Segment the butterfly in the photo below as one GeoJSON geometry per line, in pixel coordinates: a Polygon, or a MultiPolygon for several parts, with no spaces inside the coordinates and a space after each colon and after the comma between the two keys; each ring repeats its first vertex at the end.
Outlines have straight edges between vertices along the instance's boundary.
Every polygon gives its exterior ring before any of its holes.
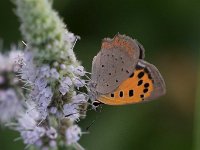
{"type": "Polygon", "coordinates": [[[158,70],[155,66],[144,60],[145,54],[144,56],[145,51],[142,45],[136,40],[126,35],[116,34],[113,39],[107,38],[103,39],[101,49],[97,55],[93,58],[91,80],[89,84],[91,91],[92,99],[94,108],[100,104],[115,105],[133,104],[137,103],[144,102],[158,98],[166,93],[166,87],[163,78],[158,70]]]}

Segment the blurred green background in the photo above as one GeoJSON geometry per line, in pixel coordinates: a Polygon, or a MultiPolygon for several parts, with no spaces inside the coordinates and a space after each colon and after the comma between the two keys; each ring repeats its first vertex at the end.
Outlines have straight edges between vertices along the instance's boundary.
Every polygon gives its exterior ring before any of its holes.
{"type": "MultiPolygon", "coordinates": [[[[112,37],[117,33],[125,34],[137,39],[141,42],[146,50],[146,60],[156,65],[162,74],[166,82],[167,90],[167,94],[157,100],[148,103],[142,104],[123,106],[104,106],[101,113],[94,112],[89,112],[86,119],[79,123],[83,130],[97,117],[99,117],[90,129],[90,134],[83,135],[80,142],[87,150],[169,150],[189,150],[193,149],[195,132],[194,128],[195,124],[194,119],[194,107],[197,83],[198,63],[198,55],[200,36],[200,1],[196,0],[176,0],[170,1],[150,0],[100,0],[96,1],[92,0],[55,0],[54,7],[60,14],[67,25],[69,30],[82,37],[77,43],[74,50],[78,58],[89,72],[91,69],[91,63],[93,58],[100,49],[101,39],[105,37],[112,37]]],[[[17,17],[13,14],[14,6],[10,1],[1,1],[0,8],[0,37],[4,42],[4,48],[9,49],[11,43],[16,43],[22,39],[19,30],[19,23],[17,17]]],[[[23,145],[21,141],[13,142],[13,139],[19,136],[18,133],[0,128],[0,150],[18,150],[23,149],[23,145]]]]}

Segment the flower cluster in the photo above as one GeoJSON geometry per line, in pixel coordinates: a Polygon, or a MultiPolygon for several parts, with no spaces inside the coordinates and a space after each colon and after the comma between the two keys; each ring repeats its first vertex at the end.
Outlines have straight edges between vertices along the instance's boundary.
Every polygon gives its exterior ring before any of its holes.
{"type": "Polygon", "coordinates": [[[26,111],[21,113],[19,117],[17,119],[17,124],[13,127],[15,127],[15,130],[19,131],[24,142],[27,146],[28,147],[32,145],[35,145],[35,147],[40,148],[46,148],[47,150],[47,147],[54,148],[57,146],[56,139],[58,135],[58,134],[55,128],[54,127],[50,127],[46,124],[47,125],[38,125],[42,119],[39,112],[37,110],[33,109],[34,105],[34,103],[29,103],[31,104],[27,104],[27,106],[26,111]]]}
{"type": "Polygon", "coordinates": [[[81,66],[77,66],[73,64],[67,65],[63,63],[55,62],[51,64],[40,64],[38,65],[35,61],[35,56],[30,47],[25,50],[23,61],[21,61],[19,72],[21,79],[24,83],[24,88],[27,89],[26,101],[32,104],[32,110],[34,110],[34,114],[30,109],[27,109],[25,113],[18,119],[18,123],[15,129],[20,132],[25,144],[30,145],[35,145],[35,147],[46,148],[56,148],[58,138],[65,143],[65,146],[69,146],[77,143],[80,138],[82,134],[81,130],[75,123],[80,120],[80,117],[84,117],[86,110],[87,105],[88,97],[85,93],[81,93],[79,90],[85,86],[85,80],[80,78],[85,74],[84,68],[81,66]],[[58,122],[62,122],[61,126],[58,122]]]}
{"type": "Polygon", "coordinates": [[[37,109],[40,113],[41,117],[45,120],[49,113],[53,114],[59,117],[69,116],[74,121],[79,119],[79,105],[87,103],[87,96],[84,94],[77,94],[75,88],[78,90],[85,86],[85,80],[81,79],[80,76],[84,76],[84,70],[82,66],[75,67],[72,65],[67,66],[63,64],[59,64],[58,62],[53,63],[52,67],[47,64],[42,64],[42,66],[37,67],[34,63],[34,57],[33,53],[29,51],[30,52],[25,52],[24,59],[21,65],[22,66],[19,72],[22,80],[25,82],[25,88],[30,90],[28,97],[28,101],[32,101],[37,105],[37,109]],[[70,77],[64,74],[66,71],[70,71],[70,77]]]}
{"type": "MultiPolygon", "coordinates": [[[[18,111],[14,121],[10,127],[19,132],[23,141],[27,146],[27,148],[36,149],[54,150],[62,148],[74,147],[76,149],[82,149],[78,142],[82,134],[81,128],[76,124],[80,119],[85,117],[88,103],[88,96],[83,91],[83,89],[86,85],[86,81],[82,78],[85,74],[84,68],[77,60],[73,51],[74,46],[78,37],[67,30],[64,24],[57,14],[53,9],[49,0],[17,0],[13,2],[16,4],[16,12],[19,17],[21,22],[21,26],[20,28],[24,39],[27,43],[22,57],[16,61],[15,69],[18,73],[19,79],[21,83],[17,89],[25,89],[20,92],[25,97],[20,97],[20,101],[24,102],[22,110],[18,111]]],[[[10,98],[5,96],[5,101],[10,98]]],[[[19,110],[19,108],[15,108],[14,110],[19,110]]]]}

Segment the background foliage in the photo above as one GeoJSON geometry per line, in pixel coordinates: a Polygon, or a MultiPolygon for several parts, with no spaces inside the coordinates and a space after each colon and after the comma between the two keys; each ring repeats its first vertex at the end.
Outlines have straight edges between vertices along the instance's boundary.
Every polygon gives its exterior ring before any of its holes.
{"type": "MultiPolygon", "coordinates": [[[[90,129],[90,134],[84,135],[81,139],[80,143],[88,150],[121,150],[125,149],[154,150],[189,150],[193,149],[195,129],[194,128],[194,109],[195,95],[197,83],[198,55],[200,36],[200,22],[199,18],[200,12],[200,1],[194,0],[182,0],[164,1],[154,0],[150,1],[144,0],[103,0],[99,1],[87,0],[82,1],[80,0],[55,0],[54,7],[63,18],[69,29],[74,33],[81,36],[81,40],[76,45],[74,50],[79,60],[81,60],[86,69],[90,71],[92,59],[100,49],[101,39],[105,37],[113,37],[117,32],[128,35],[137,39],[142,43],[146,50],[146,59],[157,66],[164,77],[167,87],[167,94],[157,100],[150,103],[116,107],[108,106],[104,106],[101,113],[89,112],[86,119],[79,123],[84,130],[96,117],[98,118],[94,124],[90,129]]],[[[9,49],[10,43],[17,43],[21,36],[19,30],[19,22],[13,12],[14,7],[10,1],[2,1],[0,7],[0,36],[3,40],[5,49],[9,49]]],[[[19,135],[10,131],[1,129],[0,132],[0,150],[23,149],[22,142],[13,142],[13,139],[19,135]]]]}

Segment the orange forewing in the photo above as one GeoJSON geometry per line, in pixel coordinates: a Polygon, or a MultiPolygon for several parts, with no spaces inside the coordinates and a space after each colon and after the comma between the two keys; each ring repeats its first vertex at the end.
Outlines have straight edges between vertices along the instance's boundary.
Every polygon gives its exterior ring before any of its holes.
{"type": "Polygon", "coordinates": [[[136,69],[134,72],[133,76],[127,79],[123,82],[121,84],[113,93],[111,93],[104,95],[99,95],[101,96],[97,99],[101,102],[105,104],[112,105],[122,105],[126,104],[137,103],[147,100],[153,90],[153,82],[151,78],[147,72],[146,73],[144,69],[136,69]],[[142,77],[139,75],[143,74],[142,77]]]}

